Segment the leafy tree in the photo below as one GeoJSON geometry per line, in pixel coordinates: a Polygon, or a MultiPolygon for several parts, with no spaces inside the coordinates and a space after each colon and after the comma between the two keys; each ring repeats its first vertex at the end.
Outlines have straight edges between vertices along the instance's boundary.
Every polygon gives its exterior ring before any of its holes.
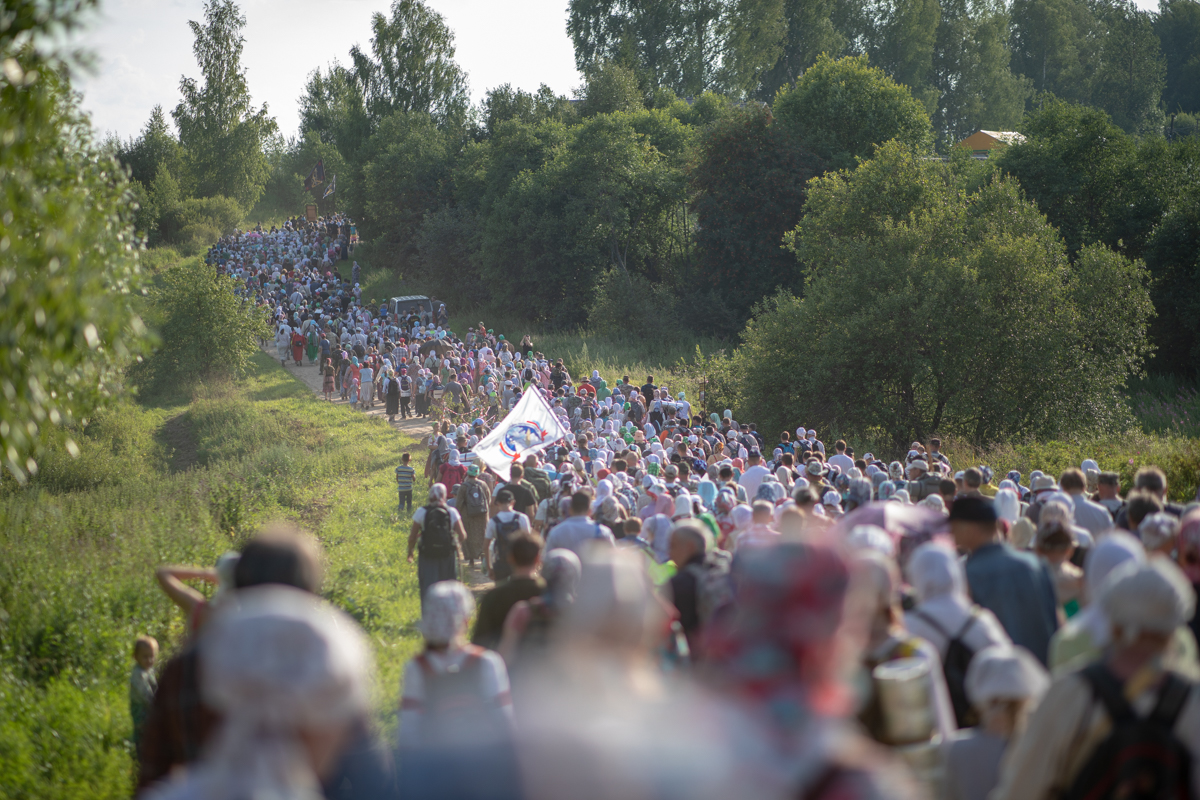
{"type": "Polygon", "coordinates": [[[934,56],[941,13],[939,0],[877,0],[866,5],[853,32],[859,52],[867,54],[872,65],[880,68],[897,83],[907,87],[931,115],[937,106],[937,91],[931,84],[934,56]]]}
{"type": "Polygon", "coordinates": [[[876,144],[895,139],[914,147],[926,149],[933,143],[929,119],[922,104],[915,100],[910,92],[879,69],[869,66],[865,56],[834,59],[822,55],[791,89],[783,91],[776,97],[773,110],[779,126],[835,169],[853,166],[855,158],[868,158],[876,144]]]}
{"type": "Polygon", "coordinates": [[[810,45],[818,36],[801,37],[801,32],[818,24],[817,20],[796,21],[798,13],[788,9],[797,4],[809,5],[824,2],[817,0],[736,0],[727,15],[723,30],[723,51],[716,88],[735,98],[756,97],[768,101],[783,82],[790,82],[794,77],[779,78],[787,72],[780,64],[790,65],[803,61],[805,56],[795,56],[796,38],[805,38],[804,45],[810,45]]]}
{"type": "Polygon", "coordinates": [[[568,131],[568,142],[550,151],[548,160],[538,169],[519,172],[502,197],[493,203],[482,234],[482,273],[497,299],[518,304],[535,318],[564,328],[582,323],[593,301],[598,276],[614,268],[625,274],[641,274],[654,281],[670,281],[690,248],[691,227],[681,205],[687,194],[680,156],[662,153],[656,145],[687,147],[690,139],[683,125],[660,110],[596,115],[568,131]]]}
{"type": "Polygon", "coordinates": [[[335,61],[324,73],[318,68],[310,74],[299,102],[300,132],[302,140],[310,132],[315,134],[322,144],[332,145],[351,157],[358,152],[370,133],[370,123],[367,117],[362,90],[353,73],[335,61]]]}
{"type": "Polygon", "coordinates": [[[1132,174],[1137,155],[1135,141],[1116,127],[1102,110],[1051,99],[1028,115],[1021,127],[1027,141],[1007,147],[998,158],[998,168],[1017,178],[1026,192],[1059,231],[1073,255],[1086,244],[1099,241],[1115,247],[1123,237],[1123,224],[1136,195],[1137,177],[1132,174]]]}
{"type": "Polygon", "coordinates": [[[1155,279],[1155,305],[1158,315],[1152,331],[1158,350],[1154,365],[1157,371],[1194,375],[1200,371],[1200,283],[1200,192],[1195,181],[1183,192],[1174,206],[1165,216],[1148,243],[1147,262],[1155,279]]]}
{"type": "Polygon", "coordinates": [[[830,173],[813,181],[803,219],[787,240],[805,267],[805,299],[782,293],[764,303],[744,334],[745,344],[737,355],[745,406],[754,417],[776,423],[802,418],[837,431],[887,434],[898,445],[939,432],[957,434],[981,443],[1022,435],[1062,435],[1124,423],[1122,389],[1128,376],[1139,371],[1148,347],[1144,333],[1151,310],[1142,267],[1103,248],[1088,248],[1080,259],[1087,267],[1072,271],[1059,236],[1012,181],[1001,179],[977,186],[979,167],[963,154],[948,164],[935,162],[893,140],[851,172],[830,173]],[[1104,314],[1093,313],[1094,303],[1103,303],[1104,314]]]}
{"type": "Polygon", "coordinates": [[[204,263],[199,259],[189,259],[162,272],[151,294],[151,307],[162,343],[137,374],[145,381],[163,385],[170,382],[194,383],[198,380],[229,379],[243,375],[251,357],[258,351],[258,339],[270,334],[264,317],[251,298],[239,293],[236,279],[218,274],[215,267],[204,263]]]}
{"type": "Polygon", "coordinates": [[[567,30],[574,44],[577,69],[585,74],[592,73],[599,65],[611,62],[632,70],[647,91],[666,86],[678,92],[694,77],[684,75],[684,64],[687,60],[686,15],[685,4],[667,0],[649,0],[645,2],[631,2],[627,0],[571,0],[568,9],[567,30]]]}
{"type": "Polygon", "coordinates": [[[696,239],[699,282],[713,288],[722,308],[726,309],[733,328],[717,331],[723,335],[735,335],[756,301],[782,287],[800,292],[803,280],[793,256],[781,249],[782,236],[797,224],[805,198],[805,185],[810,178],[824,170],[820,161],[775,123],[768,108],[754,104],[746,107],[704,132],[690,179],[696,195],[693,205],[698,224],[696,239]]]}
{"type": "MultiPolygon", "coordinates": [[[[847,37],[836,27],[833,17],[836,7],[836,0],[780,0],[778,14],[776,58],[762,77],[756,95],[769,103],[782,88],[792,85],[823,54],[837,57],[848,43],[847,37]]],[[[747,47],[739,43],[734,49],[740,53],[747,47]]]]}
{"type": "Polygon", "coordinates": [[[181,101],[172,112],[188,162],[189,193],[199,196],[223,195],[234,199],[245,208],[251,207],[261,195],[269,175],[264,143],[278,130],[275,121],[269,115],[266,105],[257,110],[252,106],[241,58],[244,40],[241,32],[247,21],[233,0],[206,0],[204,23],[189,21],[195,40],[193,49],[204,80],[203,86],[185,76],[180,80],[181,101]]]}
{"type": "MultiPolygon", "coordinates": [[[[123,368],[145,347],[148,332],[133,308],[141,271],[132,237],[133,197],[119,164],[96,146],[87,116],[77,108],[62,65],[37,49],[46,38],[74,28],[79,11],[95,3],[48,4],[26,0],[6,3],[0,34],[0,125],[0,301],[0,396],[0,458],[6,471],[20,483],[36,472],[45,444],[76,424],[81,424],[121,393],[123,368]]],[[[68,437],[66,449],[75,455],[79,448],[68,437]]]]}
{"type": "Polygon", "coordinates": [[[160,169],[165,168],[175,175],[182,174],[182,152],[178,141],[170,131],[161,105],[156,105],[152,110],[151,115],[138,138],[132,139],[121,147],[118,156],[122,162],[129,167],[132,178],[147,188],[153,183],[160,169]]]}
{"type": "Polygon", "coordinates": [[[943,147],[954,144],[980,129],[1013,130],[1020,123],[1029,91],[1029,81],[1013,74],[1010,68],[1011,55],[1008,49],[1009,21],[1006,7],[992,0],[943,0],[931,80],[938,97],[936,110],[933,114],[933,126],[943,147]]]}
{"type": "Polygon", "coordinates": [[[589,71],[587,82],[584,87],[580,112],[582,116],[641,110],[645,107],[645,99],[638,82],[636,74],[629,68],[615,62],[601,62],[589,71]]]}
{"type": "Polygon", "coordinates": [[[564,121],[572,118],[575,112],[566,96],[555,95],[552,89],[543,83],[536,93],[528,93],[518,89],[514,90],[508,83],[487,92],[482,109],[485,130],[488,136],[494,135],[497,125],[503,121],[515,119],[531,124],[536,124],[549,119],[564,121]]]}
{"type": "Polygon", "coordinates": [[[432,293],[457,306],[476,306],[489,299],[490,294],[480,275],[479,260],[480,219],[476,213],[461,207],[443,206],[437,210],[427,213],[414,239],[417,256],[411,275],[432,293]]]}
{"type": "Polygon", "coordinates": [[[1012,7],[1012,45],[1015,70],[1031,79],[1035,90],[1042,93],[1050,92],[1063,99],[1085,102],[1088,94],[1087,66],[1092,60],[1091,50],[1101,34],[1095,17],[1081,0],[1014,0],[1012,7]]]}
{"type": "Polygon", "coordinates": [[[1099,4],[1097,15],[1106,32],[1098,52],[1099,64],[1093,79],[1090,102],[1108,112],[1118,126],[1129,133],[1156,132],[1161,129],[1163,118],[1159,105],[1165,81],[1165,67],[1150,13],[1138,9],[1131,0],[1110,0],[1099,4]]]}
{"type": "Polygon", "coordinates": [[[1166,70],[1163,104],[1168,111],[1200,112],[1200,3],[1195,0],[1160,0],[1159,13],[1154,23],[1154,29],[1159,39],[1166,70]]]}
{"type": "Polygon", "coordinates": [[[372,37],[370,54],[355,45],[350,53],[354,74],[370,118],[377,124],[396,112],[427,114],[440,122],[461,117],[468,106],[467,81],[465,74],[454,60],[454,38],[443,17],[418,0],[393,0],[389,17],[377,11],[371,18],[372,37]]]}
{"type": "Polygon", "coordinates": [[[438,128],[432,116],[426,113],[399,111],[381,121],[372,139],[373,154],[363,170],[364,215],[371,223],[373,242],[379,245],[385,265],[394,267],[410,262],[416,254],[413,240],[426,214],[440,208],[447,194],[452,150],[450,136],[438,128]]]}
{"type": "Polygon", "coordinates": [[[1031,79],[1037,92],[1051,92],[1062,99],[1103,108],[1127,133],[1149,130],[1161,122],[1157,109],[1163,85],[1164,68],[1150,17],[1127,0],[1014,0],[1012,11],[1012,41],[1015,70],[1031,79]]]}

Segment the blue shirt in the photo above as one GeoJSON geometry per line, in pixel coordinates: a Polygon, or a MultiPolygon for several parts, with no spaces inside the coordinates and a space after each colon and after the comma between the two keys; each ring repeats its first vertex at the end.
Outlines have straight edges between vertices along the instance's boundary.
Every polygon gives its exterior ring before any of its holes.
{"type": "Polygon", "coordinates": [[[1058,627],[1055,590],[1048,569],[1037,557],[1030,553],[1019,552],[1006,544],[992,543],[976,549],[966,560],[965,573],[971,598],[979,605],[993,612],[1015,644],[1025,647],[1045,665],[1048,661],[1049,642],[1058,627]]]}

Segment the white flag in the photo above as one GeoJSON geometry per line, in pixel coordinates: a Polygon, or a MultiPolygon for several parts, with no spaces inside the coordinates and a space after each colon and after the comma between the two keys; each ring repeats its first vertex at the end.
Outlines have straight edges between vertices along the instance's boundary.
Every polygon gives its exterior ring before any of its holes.
{"type": "Polygon", "coordinates": [[[485,437],[471,450],[477,458],[508,482],[510,466],[529,454],[538,452],[570,435],[570,431],[553,412],[538,390],[532,388],[525,392],[513,410],[485,437]]]}

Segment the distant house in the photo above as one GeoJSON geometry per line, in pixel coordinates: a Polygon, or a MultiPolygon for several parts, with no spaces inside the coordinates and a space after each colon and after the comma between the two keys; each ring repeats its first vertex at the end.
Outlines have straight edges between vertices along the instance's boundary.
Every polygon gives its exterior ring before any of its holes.
{"type": "Polygon", "coordinates": [[[998,147],[1006,147],[1010,144],[1024,142],[1025,138],[1022,134],[1012,131],[996,131],[980,130],[958,143],[960,147],[970,148],[974,157],[984,159],[988,157],[990,151],[998,147]]]}

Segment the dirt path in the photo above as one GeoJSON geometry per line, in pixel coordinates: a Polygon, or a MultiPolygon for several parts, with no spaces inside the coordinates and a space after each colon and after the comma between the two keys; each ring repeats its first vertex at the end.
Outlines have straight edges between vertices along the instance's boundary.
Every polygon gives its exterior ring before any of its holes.
{"type": "MultiPolygon", "coordinates": [[[[283,366],[287,371],[301,380],[318,396],[322,396],[323,380],[317,365],[308,364],[298,367],[290,359],[283,366]]],[[[392,428],[418,440],[430,430],[432,423],[426,419],[410,417],[406,420],[397,419],[391,424],[392,428]]],[[[359,412],[368,416],[386,419],[385,404],[382,400],[377,400],[373,408],[359,412]]],[[[278,356],[273,346],[262,348],[264,352],[278,360],[278,356]]],[[[335,393],[332,403],[340,405],[349,405],[348,401],[339,399],[335,393]]]]}
{"type": "MultiPolygon", "coordinates": [[[[421,452],[417,459],[421,464],[427,452],[419,447],[421,437],[425,436],[431,428],[431,421],[419,418],[410,418],[404,421],[398,418],[390,424],[393,429],[413,438],[417,442],[403,449],[414,453],[421,452]]],[[[319,397],[323,397],[323,381],[318,366],[306,364],[298,367],[290,360],[283,366],[287,371],[301,380],[319,397]]],[[[483,572],[481,563],[467,569],[467,585],[477,597],[494,587],[494,582],[483,572]]],[[[373,417],[379,417],[386,420],[385,406],[383,402],[377,401],[374,408],[358,412],[373,417]]],[[[277,354],[273,346],[262,348],[265,353],[277,359],[277,354]]],[[[339,399],[335,393],[332,404],[349,405],[348,401],[339,399]]]]}

